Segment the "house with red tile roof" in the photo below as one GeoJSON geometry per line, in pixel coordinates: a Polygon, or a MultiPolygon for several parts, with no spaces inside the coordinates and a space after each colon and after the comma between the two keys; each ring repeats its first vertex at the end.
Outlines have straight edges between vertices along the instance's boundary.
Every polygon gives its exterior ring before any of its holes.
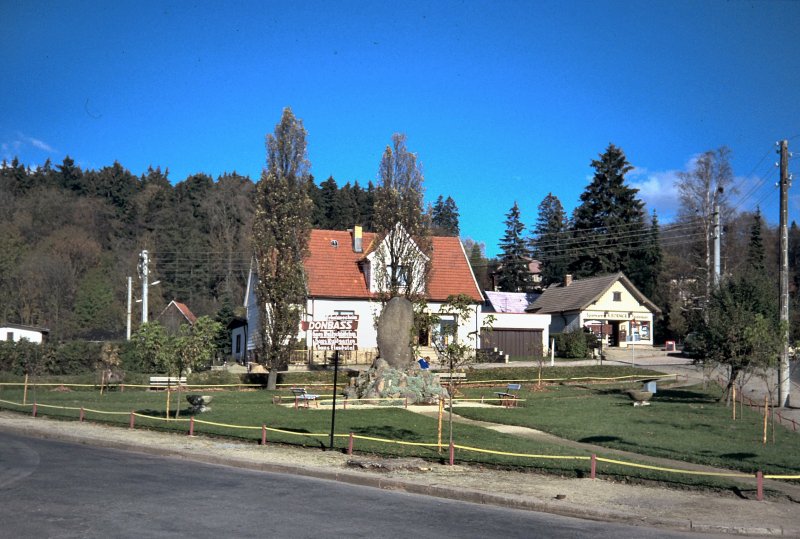
{"type": "MultiPolygon", "coordinates": [[[[356,328],[350,336],[358,353],[353,361],[370,362],[377,352],[377,337],[376,322],[382,308],[380,296],[387,271],[377,267],[386,259],[378,254],[384,246],[377,244],[378,236],[357,227],[349,231],[325,230],[316,229],[311,231],[309,242],[309,252],[304,264],[307,290],[307,298],[297,339],[305,343],[308,353],[325,352],[330,345],[329,341],[320,337],[321,322],[338,319],[357,320],[356,328]]],[[[474,302],[474,314],[467,323],[458,327],[458,338],[464,342],[481,330],[481,305],[484,299],[458,237],[431,237],[430,269],[422,286],[430,312],[437,313],[450,295],[464,294],[474,302]]],[[[259,308],[255,293],[255,276],[251,270],[245,304],[248,313],[246,328],[239,329],[247,343],[246,350],[251,351],[257,349],[259,308]]],[[[439,328],[430,328],[419,335],[420,347],[430,346],[430,336],[439,328]]],[[[452,324],[454,320],[452,316],[442,315],[441,324],[452,324]]],[[[396,232],[405,234],[401,227],[396,232]]],[[[420,257],[426,257],[420,250],[420,257]]]]}

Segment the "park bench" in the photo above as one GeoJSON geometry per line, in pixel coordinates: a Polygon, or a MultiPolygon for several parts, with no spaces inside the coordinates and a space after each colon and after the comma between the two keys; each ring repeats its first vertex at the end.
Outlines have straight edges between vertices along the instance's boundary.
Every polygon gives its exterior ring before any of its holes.
{"type": "Polygon", "coordinates": [[[453,372],[455,373],[436,373],[440,383],[443,384],[453,382],[457,385],[461,383],[466,382],[467,374],[465,373],[453,372]]]}
{"type": "Polygon", "coordinates": [[[293,393],[295,401],[294,402],[295,408],[297,408],[302,404],[305,408],[309,408],[309,403],[314,402],[315,406],[318,407],[317,399],[320,395],[311,394],[307,393],[306,389],[301,387],[293,387],[289,389],[293,393]]]}
{"type": "Polygon", "coordinates": [[[505,392],[497,392],[495,393],[500,400],[501,405],[507,408],[516,407],[518,398],[517,394],[512,392],[519,391],[521,388],[521,384],[517,383],[509,383],[507,387],[505,392]]]}
{"type": "Polygon", "coordinates": [[[167,389],[168,387],[183,386],[187,385],[187,380],[186,376],[177,377],[175,376],[151,376],[149,379],[149,383],[150,389],[167,389]]]}
{"type": "Polygon", "coordinates": [[[458,386],[462,383],[466,382],[467,378],[467,374],[462,372],[456,372],[450,373],[445,372],[441,373],[436,374],[440,384],[449,388],[452,381],[453,391],[453,396],[459,395],[458,386]]]}

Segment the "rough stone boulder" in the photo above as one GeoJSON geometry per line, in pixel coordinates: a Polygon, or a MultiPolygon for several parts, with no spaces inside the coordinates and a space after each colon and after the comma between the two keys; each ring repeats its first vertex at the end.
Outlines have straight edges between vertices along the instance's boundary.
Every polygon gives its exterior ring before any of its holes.
{"type": "Polygon", "coordinates": [[[377,341],[380,358],[396,369],[406,368],[413,364],[413,357],[411,345],[411,333],[413,325],[413,304],[405,298],[394,297],[387,304],[380,316],[377,329],[377,341]]]}
{"type": "MultiPolygon", "coordinates": [[[[434,404],[441,398],[447,398],[448,394],[446,389],[442,387],[435,375],[427,370],[421,370],[416,364],[400,369],[395,368],[379,357],[370,369],[360,374],[355,383],[346,390],[349,399],[407,399],[409,404],[434,404]]],[[[389,404],[389,400],[382,403],[389,404]]],[[[381,404],[380,400],[375,404],[381,404]]]]}

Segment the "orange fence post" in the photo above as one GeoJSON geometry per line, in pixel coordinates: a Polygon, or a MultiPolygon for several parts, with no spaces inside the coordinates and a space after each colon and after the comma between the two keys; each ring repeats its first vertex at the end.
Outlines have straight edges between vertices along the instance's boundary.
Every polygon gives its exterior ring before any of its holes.
{"type": "Polygon", "coordinates": [[[354,437],[354,433],[350,432],[348,444],[347,454],[352,456],[353,451],[354,437]]]}
{"type": "Polygon", "coordinates": [[[129,427],[131,429],[133,429],[135,425],[135,417],[133,409],[130,414],[130,418],[129,427]]]}
{"type": "Polygon", "coordinates": [[[449,465],[453,466],[454,464],[454,457],[455,449],[454,444],[455,443],[451,442],[449,448],[449,465]]]}
{"type": "Polygon", "coordinates": [[[262,424],[262,429],[261,444],[262,446],[266,445],[266,428],[265,424],[262,424]]]}
{"type": "Polygon", "coordinates": [[[37,403],[35,402],[33,403],[32,412],[32,417],[34,417],[34,419],[37,415],[37,403]]]}
{"type": "Polygon", "coordinates": [[[757,482],[757,500],[759,501],[763,501],[763,472],[759,470],[756,474],[757,482]]]}
{"type": "Polygon", "coordinates": [[[194,436],[194,416],[190,417],[190,424],[188,436],[194,436]]]}
{"type": "Polygon", "coordinates": [[[82,422],[84,421],[85,416],[85,412],[83,407],[81,407],[80,412],[79,421],[82,422]]]}
{"type": "Polygon", "coordinates": [[[591,457],[590,478],[595,480],[596,476],[596,464],[597,466],[596,454],[592,454],[591,457]]]}

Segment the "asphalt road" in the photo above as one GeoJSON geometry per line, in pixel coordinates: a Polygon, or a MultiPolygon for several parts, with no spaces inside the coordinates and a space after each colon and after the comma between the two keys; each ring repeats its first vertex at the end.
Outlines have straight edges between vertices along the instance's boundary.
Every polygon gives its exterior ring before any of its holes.
{"type": "Polygon", "coordinates": [[[159,458],[140,454],[0,433],[0,537],[28,538],[189,537],[196,538],[263,537],[432,538],[538,537],[647,538],[705,537],[700,534],[610,524],[451,501],[313,479],[201,464],[173,458],[159,458]]]}

